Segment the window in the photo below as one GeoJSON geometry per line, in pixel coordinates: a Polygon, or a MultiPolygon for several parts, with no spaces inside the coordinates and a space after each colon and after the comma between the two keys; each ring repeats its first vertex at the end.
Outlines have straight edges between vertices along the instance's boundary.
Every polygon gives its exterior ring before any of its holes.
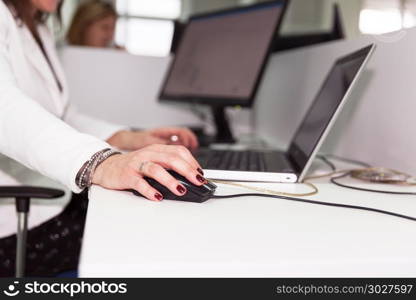
{"type": "Polygon", "coordinates": [[[404,28],[408,28],[416,26],[416,0],[364,0],[363,8],[360,14],[360,24],[359,22],[360,31],[365,34],[381,34],[400,30],[404,28]]]}
{"type": "Polygon", "coordinates": [[[116,4],[116,8],[119,15],[115,39],[117,44],[126,48],[126,50],[134,54],[152,56],[165,56],[169,55],[174,32],[174,21],[180,17],[181,13],[181,0],[117,0],[116,4]]]}

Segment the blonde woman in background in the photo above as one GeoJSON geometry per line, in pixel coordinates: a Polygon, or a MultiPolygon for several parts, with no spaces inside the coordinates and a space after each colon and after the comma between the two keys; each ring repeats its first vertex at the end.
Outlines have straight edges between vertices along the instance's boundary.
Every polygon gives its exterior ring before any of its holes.
{"type": "Polygon", "coordinates": [[[115,47],[114,42],[114,36],[117,17],[117,14],[114,7],[110,3],[97,0],[92,0],[80,5],[75,13],[67,35],[67,44],[75,46],[82,46],[106,48],[107,47],[115,47]]]}

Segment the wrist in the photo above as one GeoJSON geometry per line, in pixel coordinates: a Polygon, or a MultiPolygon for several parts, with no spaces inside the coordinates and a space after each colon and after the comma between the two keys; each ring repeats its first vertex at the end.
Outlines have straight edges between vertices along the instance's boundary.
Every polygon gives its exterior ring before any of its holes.
{"type": "Polygon", "coordinates": [[[99,185],[100,185],[104,182],[105,174],[105,170],[107,170],[111,169],[115,159],[116,159],[116,155],[114,155],[109,157],[105,160],[99,165],[96,168],[93,174],[92,175],[92,184],[99,185]]]}
{"type": "Polygon", "coordinates": [[[107,148],[96,153],[85,163],[79,171],[76,177],[76,182],[77,186],[81,189],[89,188],[93,184],[92,180],[95,172],[98,167],[106,160],[112,156],[117,154],[121,154],[120,152],[107,148]]]}

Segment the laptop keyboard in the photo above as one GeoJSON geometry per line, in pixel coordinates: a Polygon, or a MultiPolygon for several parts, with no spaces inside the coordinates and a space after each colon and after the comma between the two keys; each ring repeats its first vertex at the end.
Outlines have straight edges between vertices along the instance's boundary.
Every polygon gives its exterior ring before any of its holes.
{"type": "Polygon", "coordinates": [[[199,151],[196,155],[197,159],[203,168],[208,169],[222,170],[239,171],[249,171],[262,172],[266,171],[265,160],[263,152],[250,151],[216,150],[209,150],[207,151],[199,151]]]}

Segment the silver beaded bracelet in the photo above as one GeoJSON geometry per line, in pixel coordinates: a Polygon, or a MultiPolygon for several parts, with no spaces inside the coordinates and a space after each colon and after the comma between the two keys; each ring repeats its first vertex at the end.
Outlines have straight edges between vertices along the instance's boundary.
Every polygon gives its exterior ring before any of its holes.
{"type": "Polygon", "coordinates": [[[76,182],[77,186],[81,189],[89,188],[92,184],[93,175],[97,167],[108,158],[113,155],[121,154],[121,152],[108,148],[96,153],[84,164],[77,174],[76,178],[76,182]]]}

